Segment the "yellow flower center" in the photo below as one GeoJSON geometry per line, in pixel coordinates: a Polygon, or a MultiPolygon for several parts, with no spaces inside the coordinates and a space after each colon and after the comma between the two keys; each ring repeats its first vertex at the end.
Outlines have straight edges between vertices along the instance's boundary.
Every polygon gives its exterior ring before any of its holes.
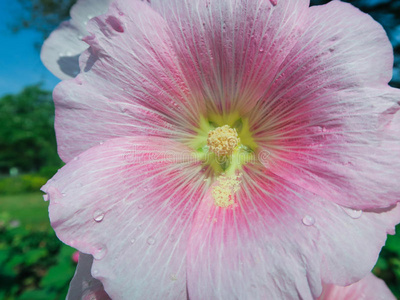
{"type": "Polygon", "coordinates": [[[232,155],[233,151],[237,148],[240,142],[240,138],[238,136],[236,129],[232,129],[229,125],[223,125],[225,126],[219,127],[214,130],[209,131],[207,141],[208,146],[210,151],[214,152],[218,156],[228,156],[232,155]]]}
{"type": "Polygon", "coordinates": [[[223,174],[229,177],[238,173],[244,164],[255,159],[254,155],[257,145],[254,140],[250,128],[248,118],[243,117],[237,112],[226,114],[210,114],[205,117],[200,118],[198,126],[195,130],[196,134],[193,139],[188,141],[188,145],[194,150],[194,154],[199,159],[203,161],[203,166],[210,171],[207,176],[215,178],[223,174]]]}

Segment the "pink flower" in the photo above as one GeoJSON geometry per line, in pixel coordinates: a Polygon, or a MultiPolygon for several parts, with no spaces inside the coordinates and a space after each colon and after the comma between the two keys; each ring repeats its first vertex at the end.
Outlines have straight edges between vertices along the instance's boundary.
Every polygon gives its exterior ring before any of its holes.
{"type": "Polygon", "coordinates": [[[72,260],[76,263],[78,263],[80,254],[79,255],[79,251],[75,251],[72,256],[72,260]]]}
{"type": "MultiPolygon", "coordinates": [[[[368,16],[348,4],[334,1],[327,5],[309,8],[307,0],[228,0],[224,1],[176,0],[114,0],[106,13],[89,21],[86,29],[90,34],[83,39],[89,46],[79,57],[80,75],[59,84],[53,93],[56,106],[56,131],[60,156],[67,164],[43,188],[50,198],[50,220],[59,238],[67,244],[94,257],[93,266],[89,255],[87,266],[97,280],[94,291],[102,293],[101,284],[112,299],[258,299],[314,299],[322,294],[323,284],[350,285],[370,273],[388,233],[394,234],[394,227],[400,220],[398,173],[400,169],[400,131],[399,91],[386,85],[391,77],[393,58],[391,46],[382,28],[368,16]]],[[[51,51],[50,47],[65,31],[62,27],[50,37],[42,52],[51,51]]],[[[56,70],[59,60],[53,59],[51,69],[56,70]]],[[[91,291],[90,285],[77,291],[91,291]]],[[[81,285],[87,281],[73,279],[81,285]]]]}

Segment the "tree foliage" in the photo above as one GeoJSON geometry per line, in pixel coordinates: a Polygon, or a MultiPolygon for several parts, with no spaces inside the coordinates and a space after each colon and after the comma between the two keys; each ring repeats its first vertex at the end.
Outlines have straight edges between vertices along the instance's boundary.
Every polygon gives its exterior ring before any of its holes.
{"type": "Polygon", "coordinates": [[[41,89],[39,85],[26,87],[21,93],[14,95],[6,95],[0,99],[0,173],[8,173],[10,168],[16,167],[22,171],[38,171],[41,167],[48,166],[60,166],[61,164],[56,151],[56,142],[53,125],[54,123],[54,105],[52,99],[51,92],[41,89]]]}
{"type": "MultiPolygon", "coordinates": [[[[42,32],[43,40],[63,21],[69,19],[69,12],[72,6],[77,0],[17,0],[22,8],[22,13],[11,26],[13,31],[17,32],[23,29],[32,29],[42,32]]],[[[37,41],[40,43],[43,41],[37,41]]]]}

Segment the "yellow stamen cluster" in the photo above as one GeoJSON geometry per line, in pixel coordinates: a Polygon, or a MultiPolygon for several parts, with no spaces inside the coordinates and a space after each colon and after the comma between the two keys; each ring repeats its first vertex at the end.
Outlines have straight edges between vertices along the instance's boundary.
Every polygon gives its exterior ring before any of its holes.
{"type": "Polygon", "coordinates": [[[237,176],[228,176],[224,175],[219,176],[217,180],[217,184],[213,187],[212,192],[212,196],[214,200],[214,204],[217,206],[226,208],[236,203],[234,202],[235,194],[239,191],[240,187],[240,182],[241,174],[237,176]]]}
{"type": "Polygon", "coordinates": [[[240,139],[236,130],[227,125],[219,127],[214,130],[209,131],[207,141],[208,146],[210,151],[214,152],[218,156],[226,156],[231,155],[240,143],[240,139]]]}

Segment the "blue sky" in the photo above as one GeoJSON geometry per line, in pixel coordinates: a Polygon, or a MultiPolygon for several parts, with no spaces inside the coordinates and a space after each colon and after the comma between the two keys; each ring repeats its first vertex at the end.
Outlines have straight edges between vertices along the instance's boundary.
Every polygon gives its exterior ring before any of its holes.
{"type": "Polygon", "coordinates": [[[2,0],[0,3],[0,97],[6,94],[18,92],[27,85],[43,82],[45,88],[51,90],[59,81],[56,77],[51,74],[42,64],[39,57],[39,51],[34,46],[35,42],[41,41],[41,34],[31,30],[25,30],[15,34],[8,29],[8,24],[15,22],[14,18],[19,16],[21,11],[17,1],[11,0],[2,0]]]}

